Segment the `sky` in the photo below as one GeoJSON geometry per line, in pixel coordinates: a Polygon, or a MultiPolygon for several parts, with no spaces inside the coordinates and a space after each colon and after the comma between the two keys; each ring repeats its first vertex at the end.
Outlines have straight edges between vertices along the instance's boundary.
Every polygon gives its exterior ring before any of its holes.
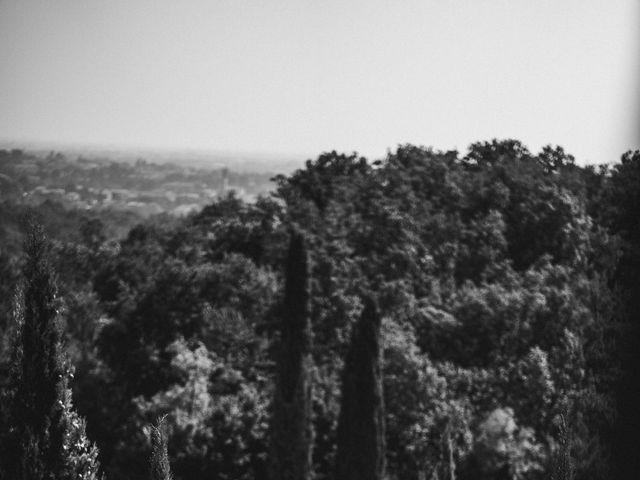
{"type": "Polygon", "coordinates": [[[380,158],[399,144],[409,143],[465,151],[471,142],[502,138],[518,138],[535,153],[545,144],[561,145],[581,163],[615,162],[625,150],[640,147],[640,0],[180,0],[0,0],[0,140],[21,142],[40,141],[94,145],[276,153],[315,156],[324,151],[356,152],[371,158],[380,158]]]}

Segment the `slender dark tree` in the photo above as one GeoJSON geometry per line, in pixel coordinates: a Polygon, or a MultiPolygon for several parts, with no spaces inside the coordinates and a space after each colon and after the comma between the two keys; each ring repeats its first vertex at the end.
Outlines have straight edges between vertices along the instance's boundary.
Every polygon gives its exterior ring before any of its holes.
{"type": "Polygon", "coordinates": [[[14,314],[17,330],[13,356],[12,375],[9,390],[4,399],[7,403],[7,430],[2,436],[1,472],[4,478],[15,480],[68,480],[74,479],[92,480],[98,478],[97,448],[86,439],[84,421],[72,410],[71,391],[68,384],[72,374],[64,357],[59,326],[55,283],[48,259],[48,244],[40,226],[32,224],[29,228],[25,245],[26,258],[23,274],[23,283],[17,298],[14,314]]]}
{"type": "Polygon", "coordinates": [[[280,337],[270,434],[270,479],[275,480],[306,480],[312,478],[312,451],[313,433],[311,419],[311,384],[310,380],[311,358],[311,332],[309,308],[309,291],[308,256],[302,234],[296,231],[292,231],[286,267],[285,289],[280,337]]]}
{"type": "Polygon", "coordinates": [[[385,437],[383,395],[381,368],[380,319],[375,300],[367,296],[364,300],[364,309],[359,320],[355,325],[343,372],[341,408],[337,430],[337,445],[335,475],[335,480],[383,480],[385,473],[385,437]]]}
{"type": "Polygon", "coordinates": [[[567,419],[568,413],[565,411],[560,418],[559,447],[552,458],[551,469],[551,480],[574,480],[575,469],[573,460],[571,457],[571,434],[568,425],[567,419]]]}
{"type": "Polygon", "coordinates": [[[152,452],[150,460],[150,480],[172,480],[173,478],[170,469],[167,447],[167,439],[164,430],[164,418],[161,418],[155,426],[152,426],[151,432],[152,448],[152,452]]]}

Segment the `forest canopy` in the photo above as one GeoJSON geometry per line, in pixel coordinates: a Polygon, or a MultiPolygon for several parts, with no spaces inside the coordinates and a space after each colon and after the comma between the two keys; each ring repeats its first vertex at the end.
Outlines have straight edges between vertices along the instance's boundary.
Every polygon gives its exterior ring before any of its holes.
{"type": "MultiPolygon", "coordinates": [[[[380,384],[371,384],[383,397],[370,408],[382,416],[373,429],[385,438],[370,443],[385,454],[380,463],[388,479],[547,479],[563,465],[578,480],[617,478],[636,467],[640,373],[636,370],[640,276],[640,152],[628,152],[610,166],[582,166],[560,147],[546,147],[534,154],[516,139],[473,143],[465,154],[403,144],[384,159],[371,162],[356,154],[324,153],[290,175],[277,175],[273,193],[248,204],[232,193],[181,219],[151,216],[117,238],[108,216],[101,221],[79,215],[69,230],[49,228],[51,269],[55,277],[60,326],[72,374],[73,407],[86,422],[86,436],[98,447],[101,467],[107,479],[138,480],[149,478],[148,458],[161,437],[151,426],[163,417],[164,442],[174,479],[273,480],[270,438],[289,438],[273,424],[274,402],[287,371],[280,360],[287,340],[282,324],[302,294],[305,345],[298,375],[310,389],[295,394],[309,403],[309,410],[290,410],[310,424],[300,437],[312,443],[309,464],[315,479],[334,479],[341,457],[341,406],[348,393],[349,363],[376,369],[355,356],[363,318],[375,317],[380,341],[380,384]],[[291,238],[305,242],[305,272],[298,284],[291,280],[291,238]],[[64,234],[82,228],[83,235],[64,234]]],[[[31,298],[12,295],[17,285],[24,285],[23,260],[16,248],[0,248],[2,349],[0,353],[2,386],[11,391],[18,306],[31,298]]],[[[1,410],[3,430],[12,416],[1,410]]],[[[6,199],[0,208],[11,212],[12,204],[6,199]]],[[[46,218],[49,226],[66,214],[46,218]]]]}

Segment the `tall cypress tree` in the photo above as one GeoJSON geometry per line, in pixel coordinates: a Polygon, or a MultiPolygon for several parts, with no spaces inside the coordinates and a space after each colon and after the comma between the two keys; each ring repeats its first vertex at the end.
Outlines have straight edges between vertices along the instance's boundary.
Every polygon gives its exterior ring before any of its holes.
{"type": "Polygon", "coordinates": [[[86,439],[84,422],[72,409],[70,389],[68,383],[72,373],[64,358],[59,325],[55,284],[47,256],[48,245],[41,227],[36,225],[30,225],[25,244],[25,262],[22,285],[15,310],[15,319],[18,331],[14,347],[12,380],[9,393],[5,398],[7,402],[8,429],[2,437],[2,474],[4,478],[15,480],[61,480],[72,479],[95,480],[98,476],[97,448],[86,439]]]}
{"type": "Polygon", "coordinates": [[[308,256],[302,236],[298,231],[292,232],[286,266],[285,291],[280,332],[280,339],[270,433],[270,479],[275,480],[307,480],[312,478],[312,447],[313,433],[311,421],[311,385],[310,378],[311,358],[310,354],[311,342],[311,332],[309,308],[309,291],[308,256]]]}
{"type": "Polygon", "coordinates": [[[380,329],[381,323],[375,300],[367,296],[364,300],[364,310],[354,328],[343,371],[341,409],[338,421],[335,475],[336,480],[383,480],[385,472],[385,438],[381,359],[380,329]]]}

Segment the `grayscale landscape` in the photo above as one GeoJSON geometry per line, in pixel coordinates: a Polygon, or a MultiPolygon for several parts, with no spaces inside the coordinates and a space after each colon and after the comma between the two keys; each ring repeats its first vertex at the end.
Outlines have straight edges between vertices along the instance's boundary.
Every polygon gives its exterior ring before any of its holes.
{"type": "Polygon", "coordinates": [[[377,0],[324,1],[152,0],[0,0],[0,480],[620,480],[637,478],[640,465],[640,39],[638,0],[503,1],[377,0]]]}

